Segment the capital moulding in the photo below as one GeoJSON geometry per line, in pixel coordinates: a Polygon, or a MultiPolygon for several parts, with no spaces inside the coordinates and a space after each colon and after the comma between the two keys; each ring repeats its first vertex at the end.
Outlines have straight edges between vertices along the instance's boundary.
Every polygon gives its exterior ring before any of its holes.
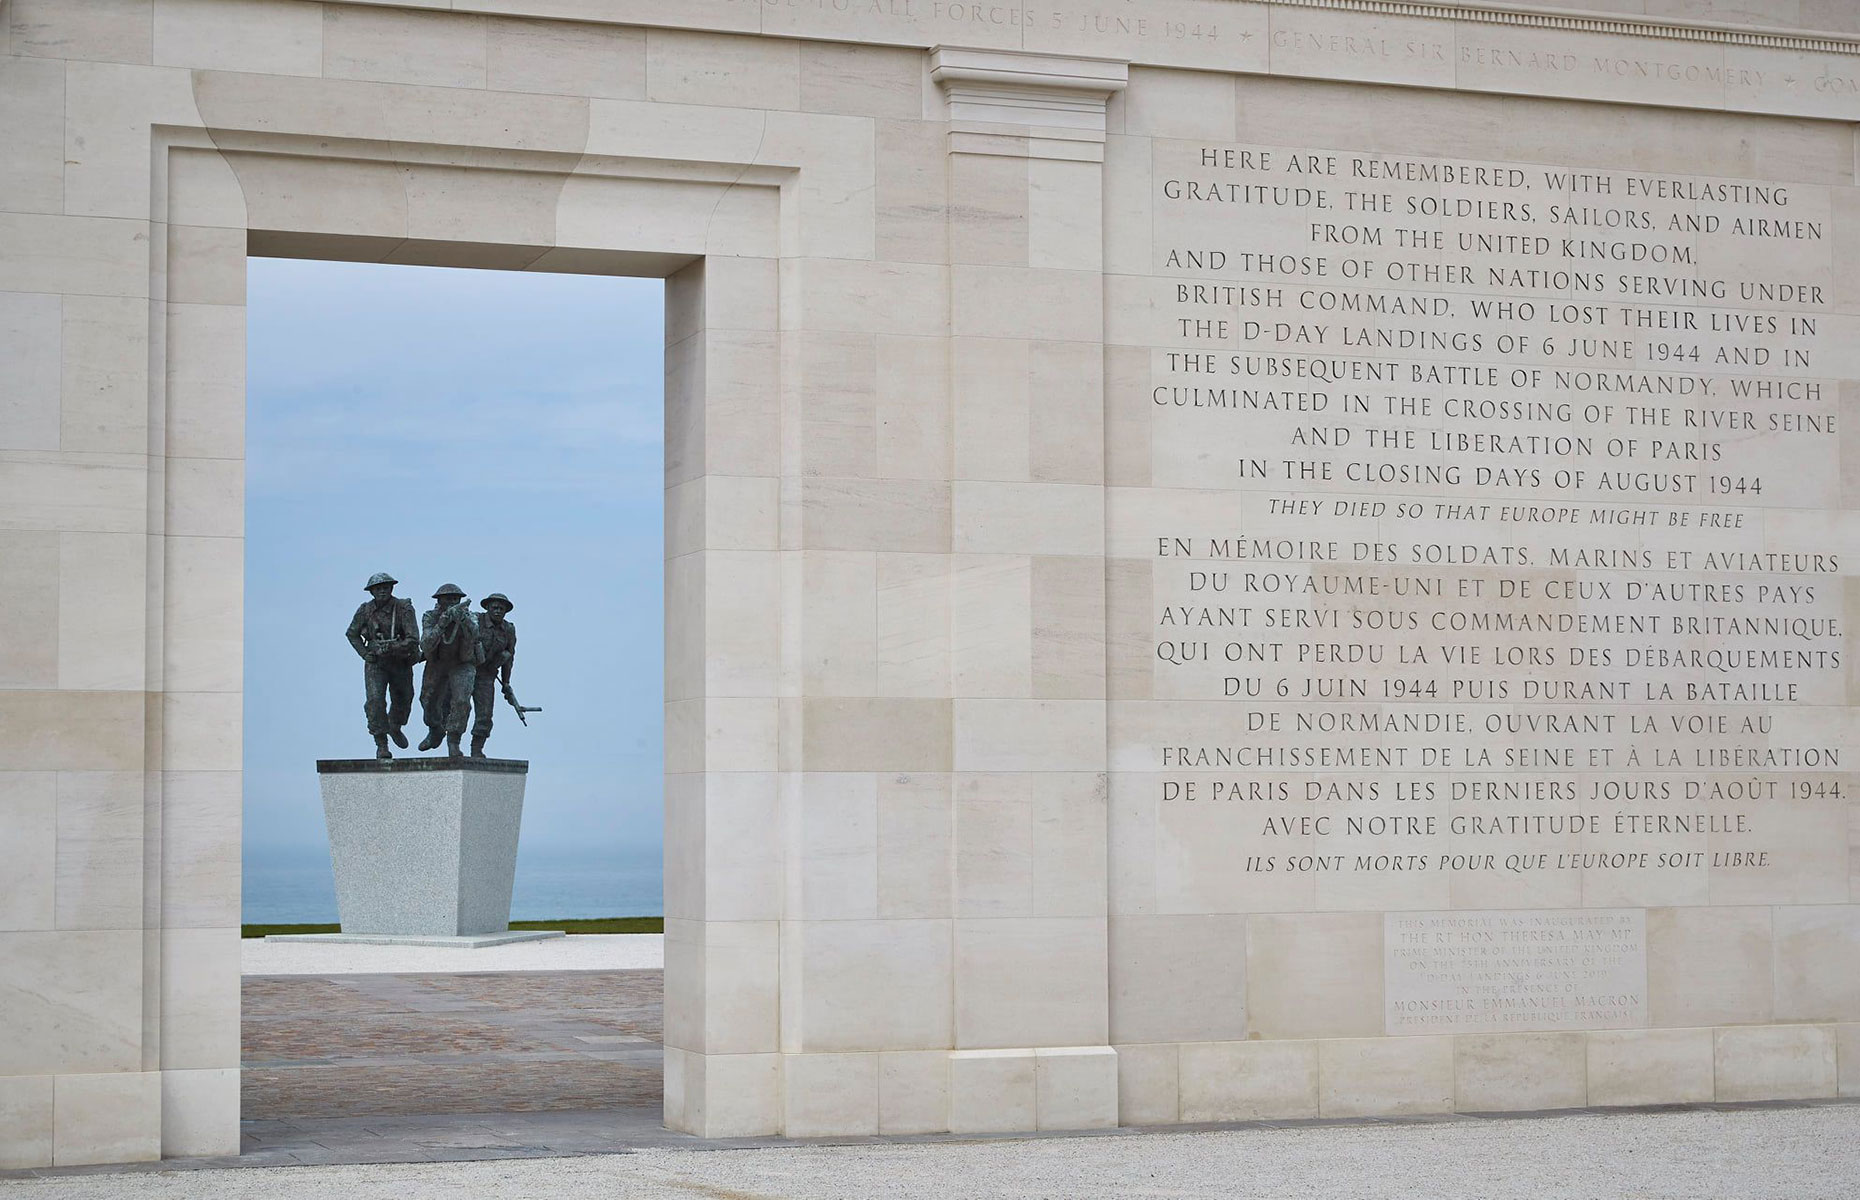
{"type": "Polygon", "coordinates": [[[1129,64],[1123,60],[1053,55],[1022,51],[981,50],[940,46],[930,51],[930,74],[945,96],[951,124],[971,127],[1032,126],[1072,132],[1073,136],[1103,140],[1106,106],[1110,97],[1127,86],[1129,64]]]}
{"type": "Polygon", "coordinates": [[[1697,42],[1755,46],[1860,56],[1860,39],[1821,31],[1798,33],[1773,32],[1757,26],[1701,22],[1678,19],[1595,14],[1569,10],[1525,9],[1493,4],[1460,4],[1445,0],[1237,0],[1268,7],[1309,8],[1380,15],[1648,37],[1697,42]]]}

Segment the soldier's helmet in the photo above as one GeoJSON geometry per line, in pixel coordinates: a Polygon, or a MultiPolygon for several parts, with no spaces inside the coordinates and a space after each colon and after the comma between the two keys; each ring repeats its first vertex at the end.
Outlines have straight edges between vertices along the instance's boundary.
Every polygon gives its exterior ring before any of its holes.
{"type": "Polygon", "coordinates": [[[376,587],[384,584],[389,585],[396,585],[399,581],[386,572],[378,572],[370,576],[365,586],[365,590],[371,590],[376,587]]]}
{"type": "Polygon", "coordinates": [[[438,599],[449,596],[463,596],[467,594],[458,585],[451,583],[445,583],[433,593],[433,598],[438,599]]]}
{"type": "Polygon", "coordinates": [[[480,602],[481,607],[487,608],[494,602],[501,603],[507,611],[514,609],[514,605],[503,593],[491,593],[483,598],[480,602]]]}

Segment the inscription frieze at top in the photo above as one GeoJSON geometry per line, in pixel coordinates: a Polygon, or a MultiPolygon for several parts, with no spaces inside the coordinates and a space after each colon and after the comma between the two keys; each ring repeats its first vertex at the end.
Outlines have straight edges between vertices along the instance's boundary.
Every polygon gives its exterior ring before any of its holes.
{"type": "MultiPolygon", "coordinates": [[[[532,16],[892,45],[1003,50],[1124,60],[1136,64],[1746,112],[1860,120],[1860,38],[1809,31],[1623,15],[1445,3],[1440,0],[532,0],[524,9],[532,16]]],[[[454,0],[452,12],[503,12],[509,7],[498,0],[454,0]]]]}

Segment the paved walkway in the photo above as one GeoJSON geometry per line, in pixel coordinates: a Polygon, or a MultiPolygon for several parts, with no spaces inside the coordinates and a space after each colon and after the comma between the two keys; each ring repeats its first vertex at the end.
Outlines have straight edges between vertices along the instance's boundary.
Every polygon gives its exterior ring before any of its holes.
{"type": "Polygon", "coordinates": [[[661,969],[663,965],[663,936],[658,934],[626,934],[618,935],[579,935],[470,950],[447,947],[414,947],[324,943],[274,942],[253,938],[241,941],[242,974],[247,975],[308,974],[312,975],[467,972],[617,970],[661,969]]]}
{"type": "Polygon", "coordinates": [[[116,1172],[0,1182],[0,1197],[39,1200],[426,1200],[459,1197],[713,1198],[717,1200],[980,1200],[1160,1200],[1170,1198],[1380,1200],[1578,1197],[1600,1200],[1845,1200],[1860,1193],[1860,1106],[1850,1104],[1508,1119],[1457,1118],[1438,1122],[1366,1122],[1335,1126],[1261,1127],[1202,1133],[1121,1133],[1092,1136],[823,1146],[795,1144],[710,1153],[662,1149],[581,1158],[254,1170],[116,1172]]]}
{"type": "Polygon", "coordinates": [[[291,1128],[301,1132],[305,1122],[336,1118],[498,1114],[645,1108],[657,1122],[661,1093],[662,971],[576,971],[539,973],[248,976],[243,985],[242,1110],[249,1131],[262,1144],[291,1128]]]}

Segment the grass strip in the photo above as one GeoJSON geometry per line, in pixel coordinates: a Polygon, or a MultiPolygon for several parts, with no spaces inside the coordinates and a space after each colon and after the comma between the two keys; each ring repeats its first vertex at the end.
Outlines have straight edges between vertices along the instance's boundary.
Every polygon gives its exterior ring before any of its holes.
{"type": "MultiPolygon", "coordinates": [[[[561,930],[569,934],[616,934],[663,933],[664,922],[662,917],[611,917],[578,919],[513,921],[509,927],[513,930],[561,930]]],[[[247,924],[242,926],[242,938],[260,938],[275,934],[303,935],[341,932],[338,924],[247,924]]]]}

